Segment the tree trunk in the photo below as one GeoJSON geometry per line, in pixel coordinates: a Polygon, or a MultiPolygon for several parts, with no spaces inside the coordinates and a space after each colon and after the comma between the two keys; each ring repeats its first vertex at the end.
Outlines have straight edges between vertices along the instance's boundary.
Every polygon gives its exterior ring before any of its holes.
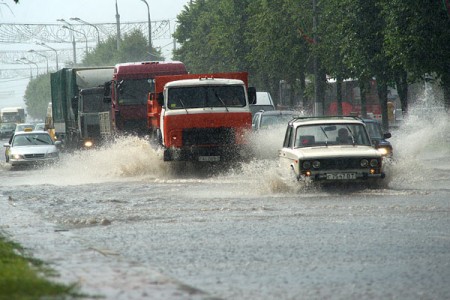
{"type": "Polygon", "coordinates": [[[402,114],[406,114],[408,111],[408,90],[407,75],[406,71],[403,70],[399,72],[398,73],[395,79],[397,91],[398,94],[400,99],[402,114]]]}
{"type": "Polygon", "coordinates": [[[363,118],[367,118],[367,103],[366,98],[367,86],[367,81],[363,79],[361,80],[359,80],[360,96],[361,104],[361,115],[363,118]]]}
{"type": "Polygon", "coordinates": [[[342,89],[343,81],[342,76],[337,76],[336,83],[336,90],[337,108],[337,114],[339,115],[343,115],[342,98],[343,100],[342,93],[342,89]]]}
{"type": "Polygon", "coordinates": [[[441,81],[441,85],[443,89],[444,97],[444,106],[447,112],[450,112],[450,74],[447,75],[442,77],[441,81]]]}
{"type": "Polygon", "coordinates": [[[388,86],[386,81],[382,78],[377,78],[377,90],[379,98],[382,116],[382,126],[384,131],[387,132],[388,130],[389,125],[388,118],[387,106],[388,98],[388,86]]]}

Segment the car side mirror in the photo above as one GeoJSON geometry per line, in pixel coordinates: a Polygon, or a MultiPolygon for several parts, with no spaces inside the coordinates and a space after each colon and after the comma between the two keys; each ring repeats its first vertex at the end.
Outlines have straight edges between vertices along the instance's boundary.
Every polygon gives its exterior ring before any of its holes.
{"type": "Polygon", "coordinates": [[[256,92],[256,88],[254,87],[249,87],[247,93],[248,93],[249,103],[250,104],[256,104],[257,102],[256,92]]]}
{"type": "Polygon", "coordinates": [[[384,133],[384,135],[383,135],[385,139],[391,138],[392,136],[390,132],[386,132],[388,133],[384,133]]]}
{"type": "Polygon", "coordinates": [[[3,146],[3,147],[7,147],[7,148],[11,146],[9,143],[5,143],[3,146]]]}

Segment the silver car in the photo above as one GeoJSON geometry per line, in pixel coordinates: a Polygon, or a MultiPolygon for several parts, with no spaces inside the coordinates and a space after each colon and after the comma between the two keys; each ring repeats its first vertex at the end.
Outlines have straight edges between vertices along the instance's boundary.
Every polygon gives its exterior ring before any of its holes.
{"type": "Polygon", "coordinates": [[[59,159],[59,141],[54,142],[47,132],[34,132],[19,132],[15,133],[8,143],[3,144],[6,149],[5,154],[7,163],[9,163],[13,166],[20,165],[26,165],[42,163],[53,163],[59,159]]]}

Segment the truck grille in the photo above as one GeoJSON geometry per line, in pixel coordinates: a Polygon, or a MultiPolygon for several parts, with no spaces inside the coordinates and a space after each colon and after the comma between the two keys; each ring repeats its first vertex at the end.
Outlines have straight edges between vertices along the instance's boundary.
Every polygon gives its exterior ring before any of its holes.
{"type": "Polygon", "coordinates": [[[190,146],[213,145],[230,145],[235,144],[235,133],[233,129],[224,127],[220,127],[216,128],[188,128],[183,130],[182,135],[183,146],[190,146]]]}

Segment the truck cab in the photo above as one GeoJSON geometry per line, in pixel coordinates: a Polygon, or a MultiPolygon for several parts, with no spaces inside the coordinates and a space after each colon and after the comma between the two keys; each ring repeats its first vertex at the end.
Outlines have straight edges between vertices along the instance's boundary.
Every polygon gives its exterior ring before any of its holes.
{"type": "MultiPolygon", "coordinates": [[[[165,82],[162,97],[160,95],[158,104],[161,108],[159,115],[155,111],[149,113],[149,125],[156,129],[159,141],[164,148],[164,161],[174,160],[189,161],[224,161],[244,156],[247,151],[246,133],[251,130],[251,117],[249,97],[255,100],[255,92],[254,88],[247,89],[247,73],[204,74],[195,74],[154,79],[158,83],[165,82]]],[[[155,106],[155,102],[151,100],[150,107],[155,106]]]]}

